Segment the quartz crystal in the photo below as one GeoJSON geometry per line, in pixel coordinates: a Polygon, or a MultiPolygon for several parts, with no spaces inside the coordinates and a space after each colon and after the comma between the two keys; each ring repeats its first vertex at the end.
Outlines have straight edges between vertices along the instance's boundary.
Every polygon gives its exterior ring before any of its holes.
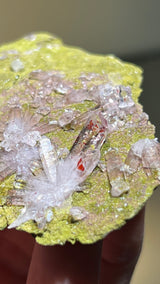
{"type": "Polygon", "coordinates": [[[0,47],[0,58],[1,62],[0,77],[0,96],[1,100],[0,115],[0,206],[1,213],[0,218],[1,229],[14,227],[34,234],[37,242],[44,245],[64,244],[67,240],[74,244],[77,240],[83,243],[92,243],[102,238],[111,231],[120,227],[140,210],[160,181],[160,144],[154,136],[154,126],[150,124],[148,116],[138,102],[138,97],[141,91],[140,87],[142,76],[142,70],[138,67],[120,60],[113,56],[100,56],[90,54],[82,50],[65,46],[60,40],[49,34],[32,34],[20,40],[0,47]]]}
{"type": "Polygon", "coordinates": [[[15,72],[18,72],[24,69],[24,66],[21,60],[19,59],[15,59],[15,60],[11,62],[11,70],[15,72]]]}

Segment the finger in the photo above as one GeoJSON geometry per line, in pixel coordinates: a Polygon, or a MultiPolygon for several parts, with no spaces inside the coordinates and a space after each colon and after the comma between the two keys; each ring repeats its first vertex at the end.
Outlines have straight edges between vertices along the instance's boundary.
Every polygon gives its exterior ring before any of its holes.
{"type": "Polygon", "coordinates": [[[31,284],[35,283],[40,284],[44,283],[51,284],[49,283],[56,284],[96,284],[98,283],[100,267],[101,254],[101,250],[102,242],[97,242],[96,244],[90,245],[83,245],[79,243],[72,245],[68,243],[63,246],[56,245],[52,247],[50,246],[46,247],[35,244],[27,282],[27,284],[31,284]]]}
{"type": "Polygon", "coordinates": [[[143,240],[144,224],[144,215],[145,209],[143,208],[135,217],[127,222],[122,228],[111,233],[104,239],[102,251],[101,272],[101,284],[107,284],[105,283],[114,284],[120,284],[118,283],[128,284],[130,280],[141,250],[143,240]]]}
{"type": "Polygon", "coordinates": [[[28,234],[24,232],[18,231],[14,230],[16,229],[10,230],[7,229],[1,232],[0,233],[0,283],[11,284],[15,284],[19,283],[24,284],[26,283],[27,275],[31,259],[33,246],[34,244],[34,240],[31,235],[28,234]]]}

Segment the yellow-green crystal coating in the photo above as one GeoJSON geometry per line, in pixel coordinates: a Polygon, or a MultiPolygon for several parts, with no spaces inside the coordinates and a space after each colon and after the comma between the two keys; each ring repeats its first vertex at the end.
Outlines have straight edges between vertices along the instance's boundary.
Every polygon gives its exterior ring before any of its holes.
{"type": "MultiPolygon", "coordinates": [[[[151,195],[158,182],[151,176],[146,176],[142,170],[135,173],[128,180],[130,184],[130,189],[128,193],[116,198],[111,196],[109,183],[107,173],[102,171],[97,167],[87,179],[84,191],[74,193],[71,199],[67,201],[62,208],[53,208],[53,214],[54,218],[45,227],[45,229],[39,229],[34,221],[29,221],[17,228],[36,235],[36,241],[43,245],[48,245],[63,244],[67,241],[74,243],[77,241],[88,244],[101,239],[111,231],[118,228],[124,224],[126,220],[132,218],[142,207],[146,201],[151,195]],[[74,222],[70,221],[69,211],[72,206],[78,206],[82,207],[89,213],[87,217],[80,221],[74,222]]],[[[27,79],[32,71],[40,69],[44,71],[56,70],[64,73],[66,79],[75,83],[77,88],[81,87],[81,82],[79,79],[82,73],[88,74],[92,72],[103,76],[96,81],[97,85],[105,82],[104,75],[107,74],[108,78],[113,84],[118,85],[129,86],[132,91],[132,96],[136,104],[141,91],[140,86],[142,78],[142,70],[138,67],[129,63],[125,63],[113,56],[103,56],[90,54],[80,49],[66,46],[57,38],[49,34],[35,34],[34,39],[27,37],[0,47],[0,54],[2,58],[0,62],[1,66],[0,71],[0,90],[1,88],[0,103],[3,108],[8,98],[12,97],[12,93],[20,89],[19,84],[27,79]],[[18,58],[22,63],[24,68],[16,72],[12,70],[11,63],[18,58]],[[6,90],[6,96],[2,94],[6,90]]],[[[143,127],[128,129],[111,133],[101,150],[101,160],[105,161],[105,152],[111,147],[121,149],[121,157],[124,160],[131,145],[140,139],[147,138],[154,139],[154,127],[149,124],[147,128],[143,127]]],[[[12,176],[5,179],[0,185],[1,194],[0,199],[1,204],[0,213],[0,229],[4,229],[9,224],[17,217],[22,207],[5,205],[5,201],[8,190],[12,189],[14,177],[12,176]]],[[[70,149],[81,128],[77,126],[75,129],[67,132],[67,129],[56,130],[46,135],[52,139],[56,137],[60,143],[60,147],[66,147],[70,149]]],[[[84,102],[70,105],[69,107],[82,113],[97,105],[92,101],[84,101],[84,102]]],[[[52,104],[48,103],[51,109],[50,116],[56,118],[64,109],[58,111],[52,108],[52,104]]],[[[19,96],[22,96],[23,109],[28,108],[27,101],[25,101],[23,93],[17,91],[19,96]]],[[[34,107],[31,107],[29,102],[30,111],[34,114],[34,107]]],[[[0,110],[1,118],[4,113],[0,110]]],[[[48,120],[47,116],[41,120],[48,120]]],[[[57,96],[53,92],[51,96],[57,96]]]]}

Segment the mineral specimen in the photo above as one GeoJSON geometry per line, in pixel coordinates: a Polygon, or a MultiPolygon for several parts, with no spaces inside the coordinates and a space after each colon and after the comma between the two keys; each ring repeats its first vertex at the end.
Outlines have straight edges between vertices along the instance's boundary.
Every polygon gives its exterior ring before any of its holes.
{"type": "Polygon", "coordinates": [[[83,243],[92,243],[102,238],[111,231],[121,226],[138,212],[152,193],[154,188],[160,183],[160,144],[154,137],[154,127],[150,124],[148,116],[144,113],[142,107],[137,100],[140,93],[141,69],[133,65],[124,62],[112,56],[96,56],[75,48],[71,48],[62,44],[60,40],[49,34],[33,34],[13,43],[0,47],[1,60],[0,79],[1,83],[0,134],[0,228],[15,228],[35,234],[37,242],[44,245],[64,244],[67,240],[74,244],[77,240],[83,243]]]}

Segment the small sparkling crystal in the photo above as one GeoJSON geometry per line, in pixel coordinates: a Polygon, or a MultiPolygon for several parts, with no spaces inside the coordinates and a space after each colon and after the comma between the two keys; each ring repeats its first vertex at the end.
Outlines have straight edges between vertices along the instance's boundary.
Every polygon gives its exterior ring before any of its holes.
{"type": "Polygon", "coordinates": [[[88,214],[89,213],[82,208],[80,207],[72,207],[70,210],[70,214],[73,222],[79,221],[82,220],[87,217],[88,214]]]}
{"type": "Polygon", "coordinates": [[[15,60],[11,62],[11,67],[12,71],[17,72],[22,71],[24,69],[24,65],[22,61],[19,59],[15,59],[15,60]]]}

